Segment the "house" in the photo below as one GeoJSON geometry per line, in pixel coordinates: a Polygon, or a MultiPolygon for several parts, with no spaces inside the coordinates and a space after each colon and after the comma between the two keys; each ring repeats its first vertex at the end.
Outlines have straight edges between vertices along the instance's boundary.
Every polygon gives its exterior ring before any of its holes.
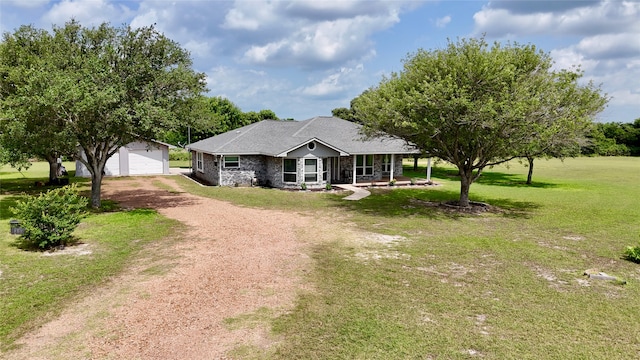
{"type": "Polygon", "coordinates": [[[406,155],[420,154],[419,150],[409,145],[403,140],[389,136],[365,139],[361,133],[361,125],[333,117],[318,116],[304,121],[287,121],[265,120],[193,143],[188,147],[192,154],[193,176],[212,185],[237,186],[263,185],[279,188],[324,188],[328,183],[335,184],[341,183],[354,184],[360,181],[372,181],[392,178],[402,175],[402,158],[406,155]]]}
{"type": "MultiPolygon", "coordinates": [[[[161,174],[169,174],[169,148],[171,145],[156,141],[136,141],[119,148],[117,152],[106,161],[104,172],[106,176],[154,175],[161,174]]],[[[81,177],[90,177],[91,175],[87,168],[80,161],[76,160],[76,176],[81,177]]],[[[84,153],[81,152],[81,156],[85,158],[84,153]]]]}

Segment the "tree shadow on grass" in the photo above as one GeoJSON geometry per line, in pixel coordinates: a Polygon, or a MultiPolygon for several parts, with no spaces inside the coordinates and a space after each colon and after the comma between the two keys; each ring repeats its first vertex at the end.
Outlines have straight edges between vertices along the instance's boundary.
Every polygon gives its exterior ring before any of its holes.
{"type": "Polygon", "coordinates": [[[0,220],[8,220],[13,218],[13,214],[11,208],[15,206],[18,200],[24,199],[20,196],[4,196],[0,201],[0,220]]]}
{"type": "MultiPolygon", "coordinates": [[[[521,174],[511,174],[487,170],[482,173],[479,179],[475,181],[475,183],[493,186],[515,187],[530,188],[553,188],[558,186],[557,184],[535,181],[535,176],[532,184],[526,184],[526,177],[521,174]]],[[[448,179],[458,181],[460,177],[457,169],[437,167],[433,167],[431,175],[435,178],[448,179]]],[[[424,177],[424,168],[419,168],[418,171],[407,170],[405,166],[404,174],[410,177],[419,174],[424,177]]]]}
{"type": "Polygon", "coordinates": [[[434,191],[427,188],[412,188],[405,189],[401,188],[393,189],[371,189],[371,196],[355,201],[349,201],[342,198],[335,198],[335,206],[350,211],[358,212],[375,216],[392,217],[421,217],[431,219],[458,219],[488,214],[510,218],[528,218],[535,209],[539,208],[538,204],[530,202],[516,201],[508,199],[476,198],[471,200],[481,203],[471,208],[459,208],[453,205],[459,200],[459,192],[442,190],[434,191]]]}

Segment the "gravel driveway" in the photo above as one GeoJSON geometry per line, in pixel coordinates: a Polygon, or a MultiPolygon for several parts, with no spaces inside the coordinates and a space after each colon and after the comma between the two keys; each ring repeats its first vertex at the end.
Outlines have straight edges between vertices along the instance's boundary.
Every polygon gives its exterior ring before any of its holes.
{"type": "Polygon", "coordinates": [[[223,324],[224,319],[265,309],[274,316],[292,307],[297,291],[302,285],[301,276],[310,266],[303,229],[313,225],[313,219],[297,214],[240,207],[224,202],[183,193],[173,177],[138,178],[106,180],[103,185],[103,198],[116,200],[124,207],[151,207],[168,217],[186,224],[189,230],[167,248],[155,249],[163,255],[147,262],[133,264],[127,272],[66,309],[60,317],[21,339],[19,349],[6,355],[10,359],[70,359],[93,358],[126,359],[224,359],[229,350],[246,345],[265,350],[277,342],[262,325],[231,330],[223,324]],[[150,267],[166,270],[154,275],[146,272],[150,267]]]}

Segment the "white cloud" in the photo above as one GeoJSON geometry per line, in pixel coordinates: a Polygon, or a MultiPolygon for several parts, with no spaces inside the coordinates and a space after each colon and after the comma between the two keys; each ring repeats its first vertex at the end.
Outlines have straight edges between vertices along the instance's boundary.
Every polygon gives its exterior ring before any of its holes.
{"type": "Polygon", "coordinates": [[[5,5],[10,5],[21,8],[36,8],[44,5],[49,3],[49,0],[3,0],[1,1],[5,3],[5,5]]]}
{"type": "MultiPolygon", "coordinates": [[[[538,35],[542,34],[553,35],[592,35],[604,33],[614,33],[622,31],[640,32],[640,2],[628,1],[613,1],[607,0],[599,2],[592,2],[590,6],[584,6],[573,8],[559,8],[553,5],[557,2],[547,1],[539,1],[533,11],[527,12],[521,11],[517,12],[511,11],[509,7],[492,7],[492,2],[474,15],[475,25],[474,34],[486,34],[491,37],[502,37],[510,35],[538,35]]],[[[498,2],[498,4],[510,4],[510,2],[498,2]]]]}
{"type": "Polygon", "coordinates": [[[406,3],[400,2],[370,1],[331,1],[327,2],[297,1],[258,2],[236,1],[226,14],[222,28],[237,31],[241,42],[236,46],[243,49],[240,57],[247,63],[272,66],[331,67],[348,60],[359,60],[374,54],[373,48],[372,35],[399,22],[399,15],[406,3]]]}
{"type": "Polygon", "coordinates": [[[334,98],[344,96],[345,91],[349,90],[358,81],[354,81],[361,75],[364,69],[363,65],[360,64],[355,67],[351,68],[344,67],[330,74],[322,79],[316,84],[303,88],[301,92],[302,94],[315,97],[334,98]]]}
{"type": "Polygon", "coordinates": [[[447,26],[451,21],[452,20],[451,16],[447,15],[447,16],[440,18],[436,19],[435,25],[439,28],[443,28],[447,26]]]}
{"type": "Polygon", "coordinates": [[[48,12],[43,17],[44,21],[61,26],[72,19],[78,20],[84,26],[97,26],[104,22],[111,22],[118,26],[130,17],[132,12],[128,7],[122,4],[114,3],[104,0],[63,0],[58,3],[54,4],[48,12]]]}

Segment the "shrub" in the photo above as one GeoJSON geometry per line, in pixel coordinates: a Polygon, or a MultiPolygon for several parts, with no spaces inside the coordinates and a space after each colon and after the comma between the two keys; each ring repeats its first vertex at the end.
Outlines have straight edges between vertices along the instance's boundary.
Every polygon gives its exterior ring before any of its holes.
{"type": "Polygon", "coordinates": [[[305,182],[304,182],[299,186],[301,186],[301,190],[307,190],[307,186],[305,182]]]}
{"type": "Polygon", "coordinates": [[[638,263],[640,263],[640,245],[636,246],[627,246],[627,247],[625,251],[625,258],[631,261],[638,263]]]}
{"type": "Polygon", "coordinates": [[[183,149],[171,149],[169,152],[169,160],[172,161],[189,161],[191,160],[191,156],[189,152],[183,149]]]}
{"type": "Polygon", "coordinates": [[[21,226],[25,230],[20,239],[23,246],[29,248],[49,249],[61,245],[66,245],[71,238],[72,233],[83,217],[88,203],[88,199],[79,195],[76,186],[72,185],[50,190],[37,196],[32,196],[23,201],[18,201],[16,205],[12,210],[14,214],[21,222],[21,226]]]}

